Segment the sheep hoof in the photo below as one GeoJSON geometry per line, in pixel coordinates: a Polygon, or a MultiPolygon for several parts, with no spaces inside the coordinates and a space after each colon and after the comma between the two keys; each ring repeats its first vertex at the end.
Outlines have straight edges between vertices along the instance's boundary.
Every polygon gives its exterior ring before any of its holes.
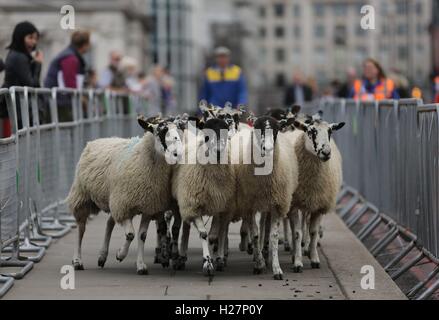
{"type": "Polygon", "coordinates": [[[137,269],[137,274],[140,275],[148,275],[149,273],[147,268],[145,267],[143,268],[137,269]]]}
{"type": "Polygon", "coordinates": [[[187,257],[185,256],[180,256],[174,261],[173,262],[173,266],[174,270],[184,270],[185,268],[185,262],[187,261],[187,257]]]}
{"type": "Polygon", "coordinates": [[[296,273],[302,273],[303,271],[303,266],[293,266],[293,272],[296,273]]]}
{"type": "Polygon", "coordinates": [[[125,256],[123,255],[121,255],[120,250],[116,253],[116,257],[117,261],[122,262],[124,260],[125,256]]]}
{"type": "Polygon", "coordinates": [[[210,257],[206,259],[204,259],[203,268],[203,272],[205,276],[209,276],[210,277],[214,275],[214,266],[211,258],[210,257]]]}
{"type": "Polygon", "coordinates": [[[273,280],[282,280],[283,279],[283,275],[281,274],[274,274],[273,278],[275,279],[273,280]]]}
{"type": "Polygon", "coordinates": [[[168,268],[170,264],[170,262],[169,261],[165,261],[161,263],[163,268],[168,268]]]}
{"type": "Polygon", "coordinates": [[[239,250],[242,252],[246,251],[245,244],[244,242],[240,242],[239,245],[239,250]]]}
{"type": "Polygon", "coordinates": [[[78,261],[72,261],[73,267],[74,265],[74,270],[84,270],[84,266],[83,266],[82,262],[78,261]]]}
{"type": "Polygon", "coordinates": [[[253,246],[250,244],[248,244],[247,249],[247,253],[250,255],[254,254],[253,253],[253,246]]]}
{"type": "Polygon", "coordinates": [[[99,256],[98,261],[98,266],[102,268],[104,268],[105,262],[106,264],[106,259],[108,259],[104,256],[99,256]]]}
{"type": "Polygon", "coordinates": [[[224,271],[225,265],[225,263],[224,258],[218,257],[216,260],[216,266],[215,270],[218,271],[224,271]]]}
{"type": "Polygon", "coordinates": [[[320,263],[318,262],[311,262],[311,267],[314,269],[319,269],[320,267],[320,263]]]}
{"type": "Polygon", "coordinates": [[[289,243],[286,242],[284,246],[284,251],[288,252],[291,251],[291,247],[290,247],[289,243]]]}

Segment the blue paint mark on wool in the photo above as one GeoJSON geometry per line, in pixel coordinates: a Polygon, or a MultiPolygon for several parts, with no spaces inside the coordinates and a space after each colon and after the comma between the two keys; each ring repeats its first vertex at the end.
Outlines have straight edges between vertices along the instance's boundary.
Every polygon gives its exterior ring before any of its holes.
{"type": "Polygon", "coordinates": [[[134,148],[140,141],[141,140],[140,137],[136,136],[137,137],[132,137],[129,142],[123,150],[120,158],[119,169],[125,161],[125,160],[129,159],[133,152],[134,148]]]}

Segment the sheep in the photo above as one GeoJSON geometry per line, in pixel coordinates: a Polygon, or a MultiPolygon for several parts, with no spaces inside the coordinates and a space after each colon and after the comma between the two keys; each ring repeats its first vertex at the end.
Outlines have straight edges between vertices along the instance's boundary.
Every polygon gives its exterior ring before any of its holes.
{"type": "Polygon", "coordinates": [[[88,216],[101,210],[110,213],[111,217],[107,222],[107,227],[104,245],[98,262],[103,265],[105,261],[112,229],[115,223],[122,224],[125,230],[126,242],[117,252],[116,258],[121,261],[126,257],[130,244],[134,238],[132,219],[136,214],[142,214],[139,230],[137,262],[137,274],[148,274],[147,266],[144,262],[144,244],[149,221],[169,209],[171,198],[170,182],[172,164],[176,163],[182,154],[183,148],[181,132],[173,121],[161,120],[156,117],[147,119],[139,115],[138,121],[145,131],[144,137],[140,138],[125,139],[119,138],[109,138],[99,139],[89,142],[83,151],[77,166],[74,180],[67,201],[78,225],[78,238],[72,262],[76,270],[84,270],[81,255],[81,246],[88,216]]]}
{"type": "MultiPolygon", "coordinates": [[[[290,209],[293,194],[298,184],[298,166],[294,151],[294,142],[290,132],[283,130],[289,126],[289,120],[280,121],[268,116],[253,118],[255,130],[259,130],[260,135],[248,130],[242,131],[244,155],[251,153],[253,148],[259,151],[263,157],[268,156],[273,159],[272,173],[261,175],[255,174],[255,169],[259,166],[254,162],[247,164],[239,163],[236,167],[236,172],[238,185],[237,190],[236,216],[241,216],[250,226],[250,232],[254,248],[253,252],[255,261],[254,274],[262,273],[265,269],[265,263],[262,253],[259,235],[264,233],[264,228],[261,223],[259,232],[256,220],[257,212],[261,212],[261,222],[265,212],[271,212],[270,244],[273,275],[274,279],[279,280],[283,279],[283,273],[279,263],[278,255],[279,219],[287,216],[290,209]]],[[[234,137],[236,143],[240,137],[234,137]]],[[[298,112],[298,108],[293,111],[298,112]]]]}
{"type": "MultiPolygon", "coordinates": [[[[221,216],[233,211],[232,207],[235,201],[236,183],[233,167],[227,164],[228,137],[223,135],[230,130],[230,125],[224,120],[211,117],[205,122],[203,130],[212,129],[210,136],[202,132],[196,136],[196,149],[187,144],[188,158],[190,153],[198,157],[201,154],[209,153],[221,160],[220,164],[207,163],[181,164],[177,166],[176,173],[172,178],[172,195],[177,201],[181,216],[184,221],[180,252],[181,257],[180,268],[184,268],[187,252],[187,245],[191,221],[195,226],[200,235],[203,252],[203,274],[213,277],[214,269],[213,260],[209,252],[208,235],[202,216],[221,216]]],[[[224,265],[224,258],[223,243],[226,239],[220,236],[217,265],[224,265]]],[[[205,108],[205,102],[200,102],[200,109],[205,108]]]]}
{"type": "Polygon", "coordinates": [[[312,268],[320,268],[320,262],[317,250],[320,223],[323,215],[334,210],[336,205],[336,197],[341,187],[342,179],[342,159],[341,155],[331,134],[343,127],[345,123],[327,123],[321,119],[322,111],[310,118],[294,119],[294,126],[301,131],[296,130],[295,151],[299,166],[299,184],[293,196],[289,216],[292,230],[294,230],[294,249],[292,253],[293,267],[294,272],[302,272],[303,267],[302,256],[302,218],[309,219],[309,226],[310,242],[310,259],[312,268]]]}

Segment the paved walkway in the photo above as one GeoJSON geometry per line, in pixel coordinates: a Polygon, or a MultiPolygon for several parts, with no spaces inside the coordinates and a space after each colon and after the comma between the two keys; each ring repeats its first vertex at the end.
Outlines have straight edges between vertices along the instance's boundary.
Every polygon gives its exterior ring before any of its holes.
{"type": "Polygon", "coordinates": [[[101,214],[88,223],[83,245],[83,259],[85,270],[75,272],[75,290],[62,290],[59,283],[63,275],[60,271],[62,266],[70,263],[76,238],[76,229],[52,244],[43,260],[34,266],[33,270],[23,279],[17,281],[3,299],[197,299],[404,299],[405,297],[379,265],[336,215],[328,215],[325,219],[325,232],[320,253],[321,261],[321,269],[311,269],[308,258],[303,259],[305,264],[303,273],[295,275],[290,268],[290,254],[282,250],[280,254],[281,265],[285,274],[283,281],[274,281],[270,272],[263,275],[252,275],[252,257],[238,250],[239,236],[239,223],[231,226],[229,262],[225,272],[217,272],[212,282],[201,274],[201,245],[195,232],[191,233],[189,256],[186,270],[175,272],[171,269],[164,269],[159,265],[153,265],[153,247],[155,243],[155,224],[150,225],[146,252],[149,275],[141,276],[136,274],[135,261],[136,241],[133,241],[129,255],[121,264],[115,260],[116,250],[122,243],[124,238],[122,227],[116,227],[114,231],[108,259],[104,269],[97,267],[97,258],[103,237],[106,215],[101,214]],[[375,290],[363,290],[360,286],[361,277],[360,268],[366,264],[375,267],[375,290]]]}

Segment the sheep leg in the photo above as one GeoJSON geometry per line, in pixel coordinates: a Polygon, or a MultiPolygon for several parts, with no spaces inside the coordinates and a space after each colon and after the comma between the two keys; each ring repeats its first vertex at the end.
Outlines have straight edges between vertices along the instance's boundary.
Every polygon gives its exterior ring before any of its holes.
{"type": "Polygon", "coordinates": [[[318,253],[317,249],[319,237],[319,229],[322,216],[322,214],[318,213],[313,213],[312,215],[311,213],[310,224],[310,239],[311,237],[310,246],[310,253],[311,267],[314,268],[320,268],[320,262],[318,253]]]}
{"type": "Polygon", "coordinates": [[[177,208],[174,212],[174,221],[172,227],[172,232],[171,253],[171,258],[174,262],[179,258],[178,243],[179,236],[180,230],[182,223],[182,221],[180,213],[177,208]]]}
{"type": "Polygon", "coordinates": [[[259,229],[260,237],[259,241],[260,241],[259,246],[261,249],[261,251],[264,246],[265,242],[265,234],[266,236],[265,230],[266,220],[267,214],[263,212],[260,212],[260,225],[259,229]]]}
{"type": "Polygon", "coordinates": [[[98,266],[102,268],[103,268],[107,259],[108,255],[110,241],[113,229],[114,229],[115,223],[114,219],[110,214],[107,220],[105,233],[103,246],[101,248],[98,260],[98,266]]]}
{"type": "Polygon", "coordinates": [[[160,260],[161,250],[161,238],[162,240],[161,234],[160,221],[160,217],[158,217],[155,222],[156,226],[156,243],[154,260],[154,264],[159,264],[161,259],[160,260]]]}
{"type": "MultiPolygon", "coordinates": [[[[256,274],[260,274],[265,272],[266,268],[266,266],[264,258],[262,254],[261,245],[260,241],[259,240],[259,232],[257,223],[256,218],[256,214],[252,214],[251,221],[251,226],[250,230],[252,238],[253,246],[254,246],[253,250],[253,254],[255,263],[253,273],[256,274]]],[[[262,223],[262,213],[260,217],[262,223]]]]}
{"type": "Polygon", "coordinates": [[[290,225],[293,232],[293,250],[292,255],[293,271],[296,273],[300,273],[303,271],[302,250],[301,241],[302,243],[302,213],[298,210],[292,210],[289,214],[290,225]]]}
{"type": "Polygon", "coordinates": [[[310,222],[310,217],[309,213],[303,212],[302,213],[302,225],[303,241],[302,245],[303,249],[303,254],[308,257],[310,257],[310,232],[309,234],[310,228],[309,230],[310,222]]]}
{"type": "Polygon", "coordinates": [[[248,235],[249,227],[247,219],[242,219],[242,222],[240,230],[241,241],[239,245],[240,252],[241,251],[246,251],[248,247],[249,244],[248,239],[248,235]]]}
{"type": "Polygon", "coordinates": [[[203,252],[203,273],[208,276],[213,276],[214,270],[213,261],[211,257],[209,252],[208,239],[208,235],[202,217],[198,217],[194,219],[194,224],[196,228],[199,233],[201,240],[203,252]]]}
{"type": "Polygon", "coordinates": [[[227,266],[227,262],[229,251],[229,236],[228,238],[229,231],[230,221],[226,226],[225,242],[224,247],[224,266],[227,266]]]}
{"type": "Polygon", "coordinates": [[[269,259],[269,245],[270,241],[271,223],[271,215],[273,215],[269,212],[267,213],[266,214],[265,223],[264,238],[262,250],[263,255],[266,261],[270,260],[269,259]]]}
{"type": "Polygon", "coordinates": [[[211,227],[209,231],[209,237],[208,235],[209,245],[213,247],[212,248],[213,254],[217,255],[218,247],[218,239],[221,225],[220,218],[216,216],[215,215],[212,219],[211,227]]]}
{"type": "Polygon", "coordinates": [[[216,271],[224,271],[225,263],[225,251],[227,232],[229,221],[223,217],[219,217],[219,222],[220,224],[218,238],[218,255],[216,258],[216,271]]]}
{"type": "Polygon", "coordinates": [[[272,261],[272,265],[273,275],[275,280],[282,280],[283,276],[283,273],[280,266],[278,255],[279,236],[280,218],[277,212],[273,211],[271,213],[271,217],[270,240],[270,248],[272,261]]]}
{"type": "Polygon", "coordinates": [[[123,225],[126,238],[126,240],[122,247],[120,248],[116,254],[116,259],[120,262],[124,260],[128,253],[129,249],[131,243],[134,238],[135,231],[133,226],[132,219],[127,219],[121,223],[123,225]]]}
{"type": "Polygon", "coordinates": [[[147,232],[151,218],[143,214],[141,218],[138,235],[138,241],[137,262],[137,274],[142,275],[146,275],[148,274],[148,270],[147,266],[144,261],[144,249],[147,232]]]}
{"type": "Polygon", "coordinates": [[[288,217],[283,219],[283,224],[284,242],[284,250],[288,252],[289,251],[291,250],[289,239],[289,226],[290,222],[288,217]]]}
{"type": "Polygon", "coordinates": [[[75,270],[84,270],[84,268],[82,260],[82,242],[83,236],[85,232],[86,226],[87,216],[83,217],[79,218],[81,219],[77,219],[77,222],[78,236],[74,252],[74,254],[72,262],[73,265],[75,270]]]}
{"type": "Polygon", "coordinates": [[[185,264],[187,260],[187,252],[191,225],[187,222],[183,222],[182,233],[182,235],[180,247],[180,255],[177,261],[174,265],[174,269],[181,270],[185,269],[185,264]]]}

